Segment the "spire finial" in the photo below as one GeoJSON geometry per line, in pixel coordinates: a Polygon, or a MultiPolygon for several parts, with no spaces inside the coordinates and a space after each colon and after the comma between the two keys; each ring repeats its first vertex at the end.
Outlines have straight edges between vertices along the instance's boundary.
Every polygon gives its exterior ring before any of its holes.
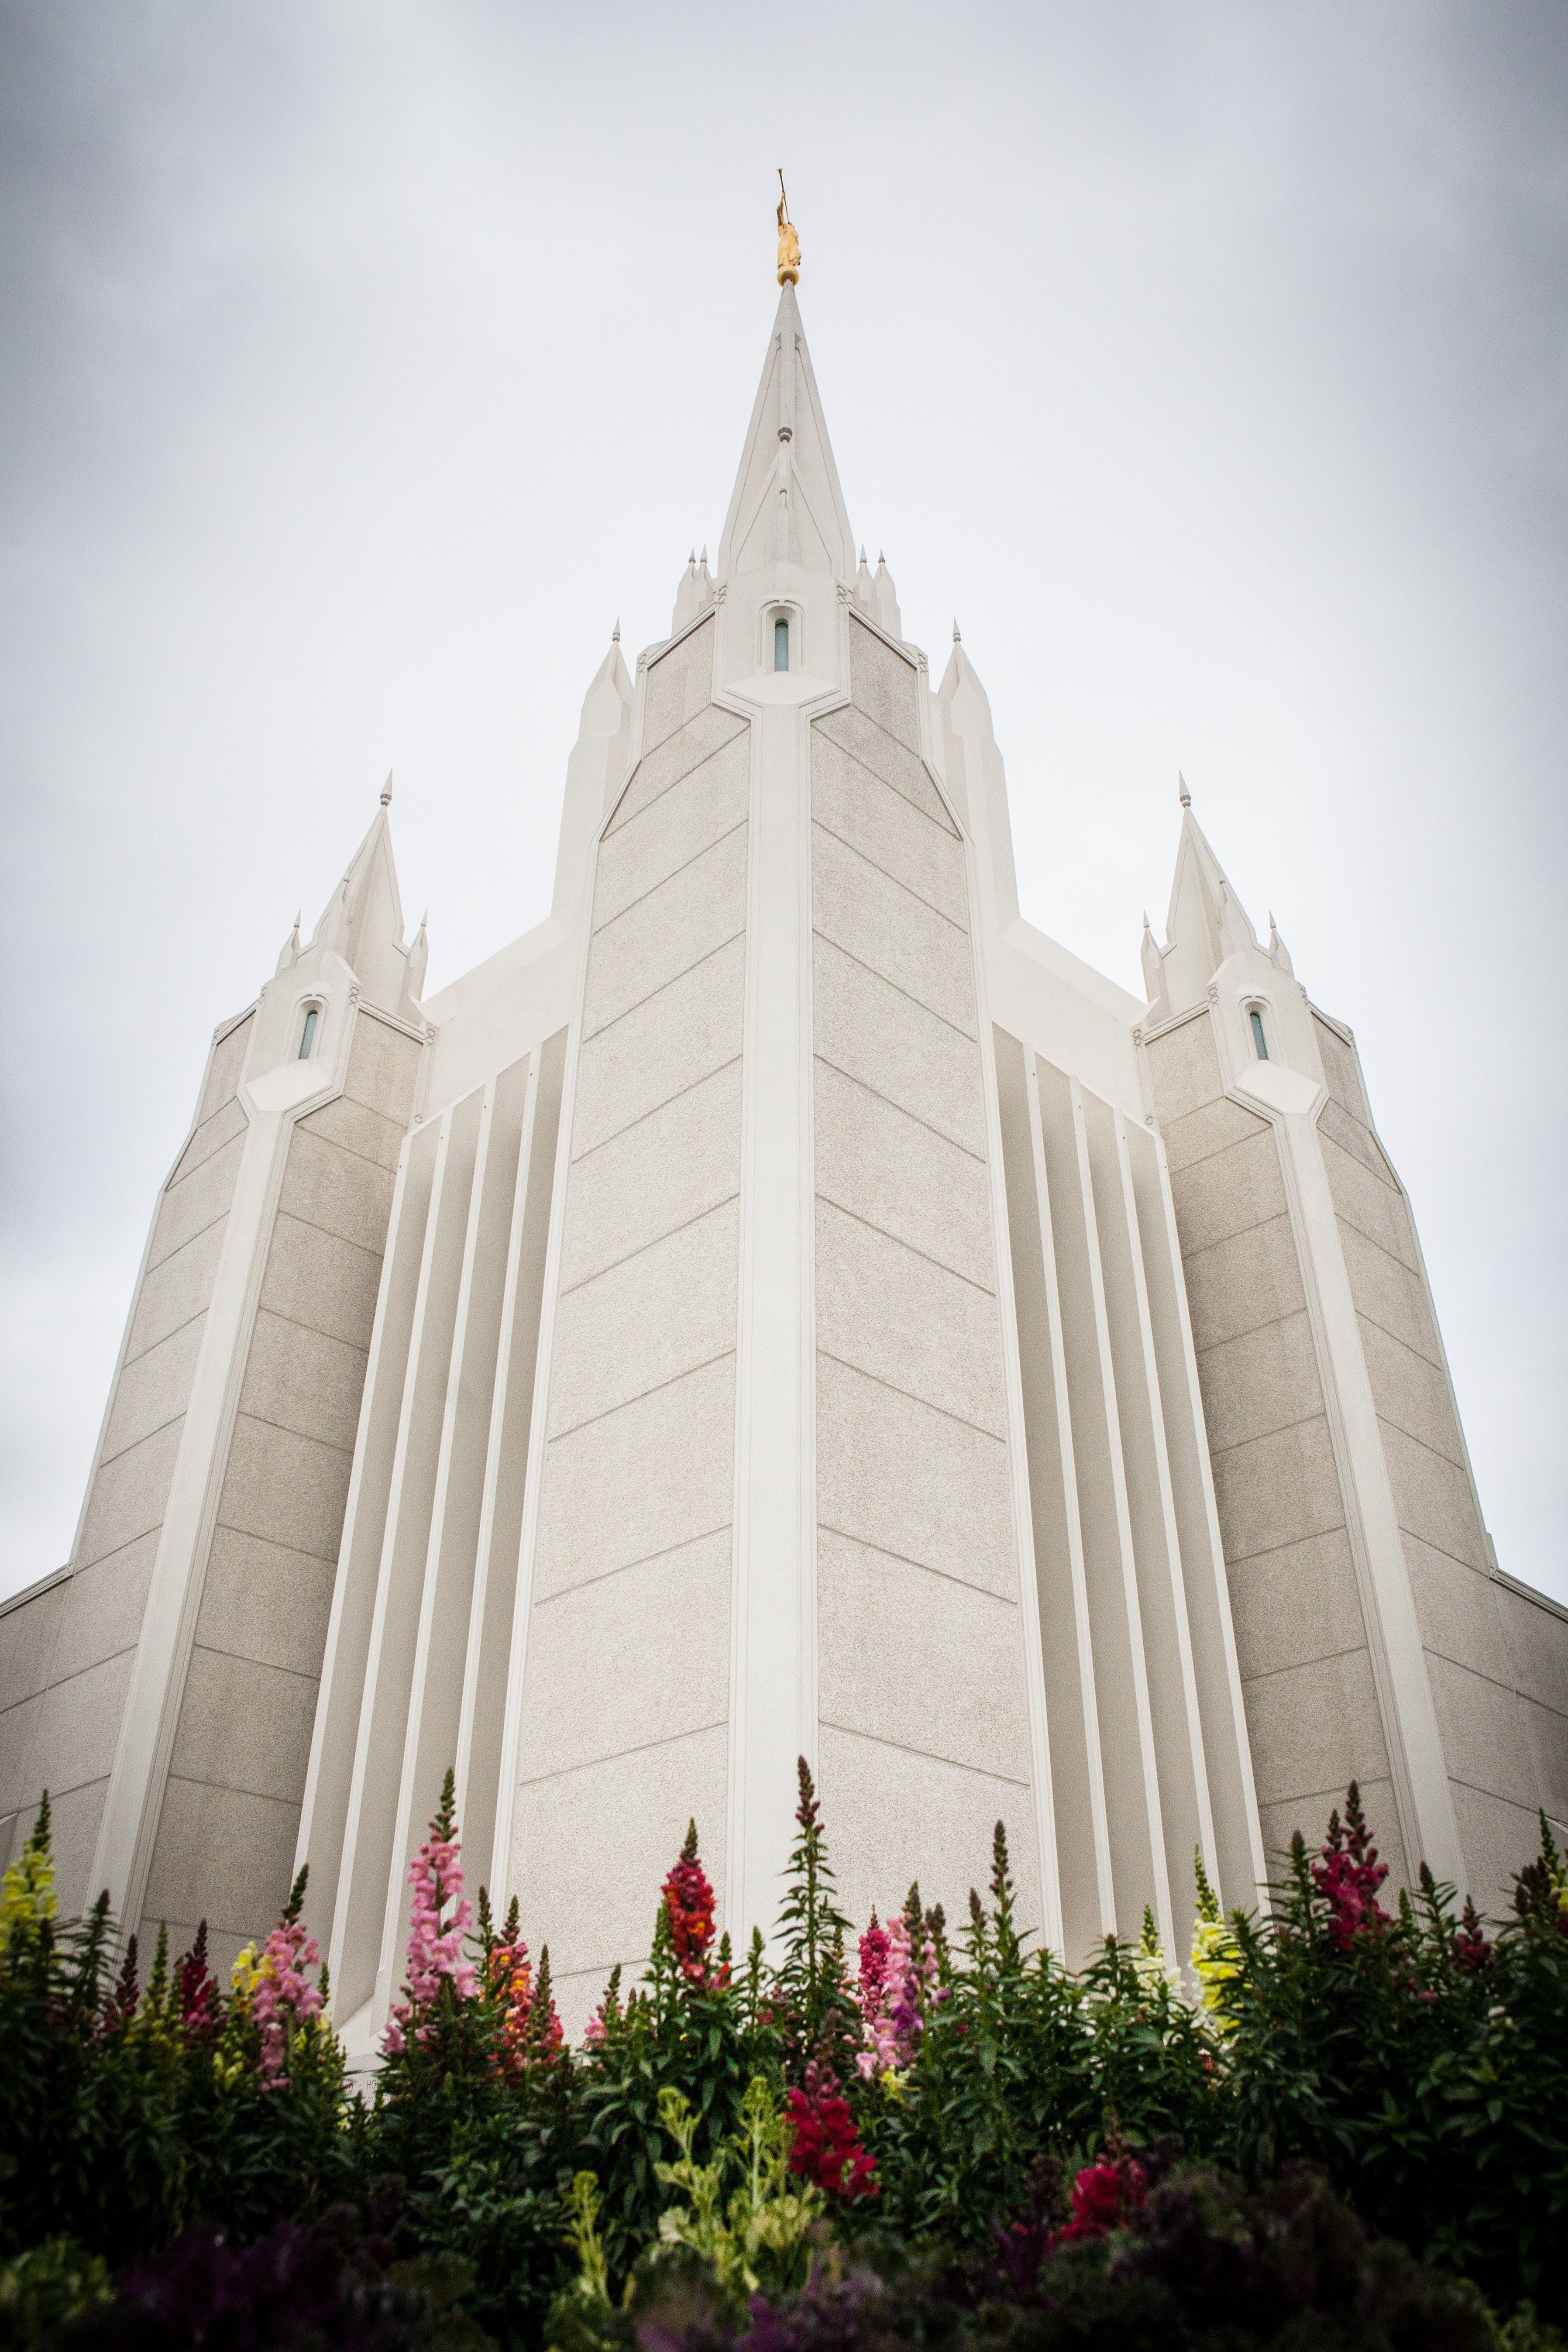
{"type": "Polygon", "coordinates": [[[621,639],[621,631],[619,619],[617,615],[613,629],[613,643],[619,644],[621,639]]]}
{"type": "Polygon", "coordinates": [[[787,201],[781,166],[778,173],[781,194],[776,212],[778,233],[777,279],[780,286],[799,284],[801,251],[797,232],[787,215],[787,201]]]}
{"type": "Polygon", "coordinates": [[[389,806],[393,797],[393,772],[390,769],[380,796],[380,804],[384,809],[389,806]]]}
{"type": "Polygon", "coordinates": [[[1181,806],[1184,809],[1189,809],[1192,803],[1190,792],[1185,783],[1184,776],[1178,771],[1179,799],[1181,806]]]}
{"type": "Polygon", "coordinates": [[[962,641],[960,627],[955,616],[952,623],[952,642],[956,645],[962,641]]]}

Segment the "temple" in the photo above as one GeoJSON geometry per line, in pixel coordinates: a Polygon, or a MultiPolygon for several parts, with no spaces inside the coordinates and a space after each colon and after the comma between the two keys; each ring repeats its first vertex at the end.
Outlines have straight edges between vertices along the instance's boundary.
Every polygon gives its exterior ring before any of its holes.
{"type": "Polygon", "coordinates": [[[1494,1908],[1547,1813],[1568,1817],[1568,1614],[1500,1571],[1484,1527],[1407,1198],[1379,1141],[1350,1029],[1310,1002],[1273,926],[1264,945],[1186,804],[1164,941],[1144,928],[1142,1003],[1020,918],[1004,771],[986,694],[957,635],[939,686],[904,634],[892,577],[857,554],[796,300],[785,278],[714,567],[687,566],[668,635],[628,667],[613,642],[583,703],[550,918],[451,986],[424,996],[425,934],[405,944],[385,801],[308,944],[295,931],[254,1003],[216,1030],[191,1129],[159,1198],[71,1559],[0,1615],[5,1833],[14,1848],[47,1786],[67,1909],[107,1885],[121,1919],[185,1936],[205,1916],[220,1955],[268,1927],[300,1862],[350,2046],[373,2053],[401,1973],[407,1862],[454,1765],[468,1868],[549,1948],[568,2026],[581,2026],[614,1963],[641,1960],[660,1880],[690,1818],[736,1937],[774,1921],[801,1754],[818,1774],[844,1907],[858,1920],[921,1889],[960,1913],[1005,1820],[1028,1924],[1071,1959],[1152,1912],[1178,1955],[1191,1937],[1194,1850],[1228,1903],[1254,1904],[1293,1827],[1315,1833],[1353,1775],[1397,1879],[1430,1868],[1494,1908]]]}

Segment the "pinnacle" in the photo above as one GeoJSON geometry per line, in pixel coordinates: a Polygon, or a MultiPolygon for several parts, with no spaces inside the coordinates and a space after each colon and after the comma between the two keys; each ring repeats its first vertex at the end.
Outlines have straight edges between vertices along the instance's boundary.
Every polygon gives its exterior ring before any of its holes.
{"type": "Polygon", "coordinates": [[[1190,792],[1185,782],[1184,777],[1179,770],[1178,776],[1179,797],[1180,803],[1184,809],[1191,808],[1192,801],[1190,792]]]}
{"type": "Polygon", "coordinates": [[[960,627],[955,616],[952,623],[952,641],[955,645],[962,642],[960,627]]]}
{"type": "Polygon", "coordinates": [[[389,770],[387,777],[380,796],[380,803],[383,808],[389,807],[393,797],[393,771],[389,770]]]}

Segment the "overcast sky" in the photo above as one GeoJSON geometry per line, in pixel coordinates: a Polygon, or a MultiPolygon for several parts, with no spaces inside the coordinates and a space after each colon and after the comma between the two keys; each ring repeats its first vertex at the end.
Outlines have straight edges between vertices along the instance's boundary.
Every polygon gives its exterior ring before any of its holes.
{"type": "Polygon", "coordinates": [[[1382,1135],[1413,1196],[1488,1517],[1503,1568],[1568,1600],[1563,1002],[1568,692],[1568,12],[1559,0],[1076,0],[1076,5],[579,7],[503,0],[2,0],[4,543],[0,659],[6,831],[0,1592],[66,1559],[154,1194],[184,1139],[211,1029],[255,996],[300,904],[315,919],[396,770],[395,842],[410,928],[427,902],[437,988],[547,911],[564,760],[616,614],[629,655],[663,633],[689,546],[717,541],[773,311],[773,170],[784,163],[805,255],[802,307],[853,526],[894,571],[907,629],[941,669],[956,613],[1007,757],[1025,913],[1135,991],[1142,907],[1163,927],[1184,768],[1204,824],[1256,922],[1273,909],[1311,996],[1356,1028],[1382,1135]]]}

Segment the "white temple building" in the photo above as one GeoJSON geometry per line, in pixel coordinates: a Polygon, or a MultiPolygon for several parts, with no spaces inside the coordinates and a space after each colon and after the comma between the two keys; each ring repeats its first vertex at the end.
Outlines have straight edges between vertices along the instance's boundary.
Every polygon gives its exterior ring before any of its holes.
{"type": "Polygon", "coordinates": [[[773,1923],[802,1753],[817,1774],[845,1908],[859,1919],[921,1886],[959,1913],[1005,1819],[1028,1920],[1070,1958],[1152,1913],[1178,1955],[1190,1937],[1194,1847],[1228,1903],[1251,1904],[1295,1825],[1315,1835],[1353,1774],[1396,1877],[1430,1866],[1493,1907],[1536,1843],[1536,1808],[1568,1822],[1568,1613],[1500,1572],[1485,1530],[1407,1198],[1378,1140],[1350,1029],[1310,1001],[1277,934],[1258,939],[1186,807],[1164,945],[1144,933],[1145,1004],[1021,919],[993,714],[961,644],[934,688],[885,570],[858,560],[792,284],[784,284],[714,569],[688,567],[668,635],[628,668],[613,643],[584,701],[549,919],[450,987],[424,998],[425,934],[406,946],[384,803],[308,944],[295,932],[253,1004],[216,1029],[192,1127],[159,1197],[71,1560],[0,1615],[0,1811],[12,1848],[49,1788],[66,1908],[107,1886],[122,1918],[185,1936],[205,1915],[221,1955],[270,1925],[300,1861],[351,2045],[370,2050],[400,1979],[406,1863],[454,1763],[468,1866],[551,1952],[569,2027],[582,2025],[613,1963],[642,1960],[660,1880],[694,1815],[725,1924],[773,1923]]]}

